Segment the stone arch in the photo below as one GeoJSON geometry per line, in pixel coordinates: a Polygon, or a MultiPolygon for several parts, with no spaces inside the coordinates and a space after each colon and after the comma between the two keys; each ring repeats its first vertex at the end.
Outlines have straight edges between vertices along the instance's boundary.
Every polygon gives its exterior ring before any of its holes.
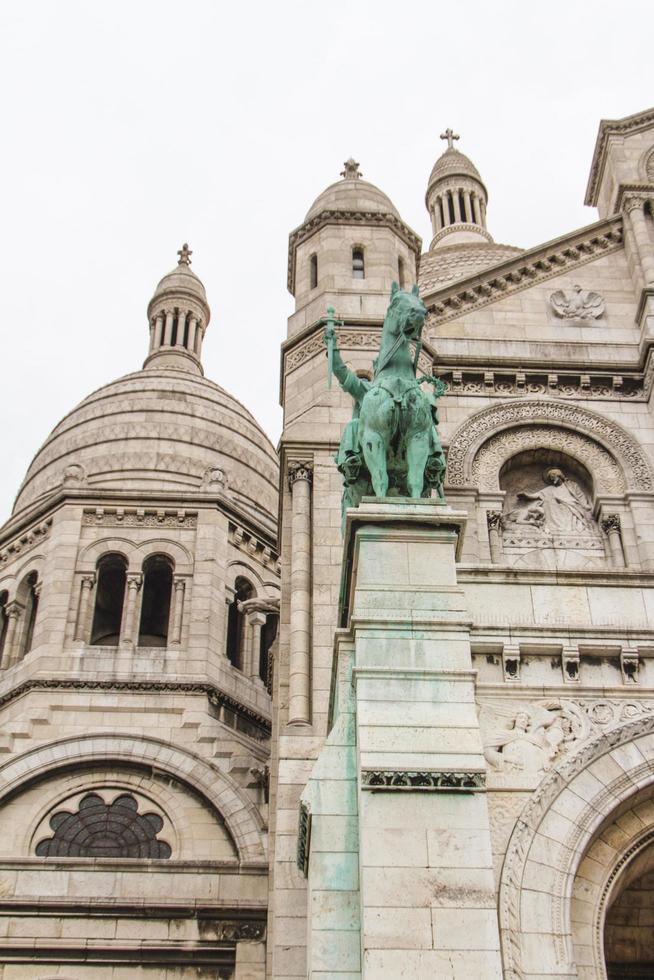
{"type": "Polygon", "coordinates": [[[237,577],[243,577],[251,581],[251,583],[255,588],[257,595],[261,597],[265,595],[267,590],[264,582],[260,574],[253,565],[240,559],[238,559],[228,562],[228,567],[227,583],[232,585],[237,577]]]}
{"type": "Polygon", "coordinates": [[[78,563],[77,572],[95,572],[98,560],[104,555],[110,553],[119,554],[125,558],[131,570],[137,571],[137,567],[131,568],[134,563],[134,556],[137,547],[136,543],[128,538],[116,536],[108,536],[92,542],[81,552],[78,563]]]}
{"type": "Polygon", "coordinates": [[[240,864],[250,866],[265,866],[266,862],[262,819],[256,807],[234,780],[226,773],[191,752],[152,737],[110,733],[96,734],[72,737],[42,745],[14,758],[0,769],[0,803],[40,777],[90,762],[112,763],[150,768],[154,766],[190,787],[216,809],[221,816],[238,852],[240,864]]]}
{"type": "Polygon", "coordinates": [[[159,537],[149,539],[137,545],[135,551],[138,558],[141,562],[151,555],[159,553],[165,554],[173,560],[176,572],[189,574],[192,570],[193,559],[189,550],[178,542],[168,538],[159,537]]]}
{"type": "Polygon", "coordinates": [[[646,715],[594,739],[550,770],[521,812],[510,839],[503,866],[499,894],[499,913],[505,980],[527,980],[541,976],[578,977],[572,928],[573,889],[579,869],[599,830],[616,811],[640,791],[654,788],[654,716],[646,715]]]}
{"type": "Polygon", "coordinates": [[[482,410],[461,425],[451,440],[447,458],[447,482],[450,487],[476,486],[474,467],[489,481],[487,474],[495,466],[498,472],[501,463],[515,453],[532,445],[532,439],[549,440],[545,445],[573,454],[593,472],[597,491],[616,494],[626,491],[654,491],[654,477],[646,456],[639,445],[626,430],[610,419],[572,404],[542,399],[505,403],[482,410]]]}

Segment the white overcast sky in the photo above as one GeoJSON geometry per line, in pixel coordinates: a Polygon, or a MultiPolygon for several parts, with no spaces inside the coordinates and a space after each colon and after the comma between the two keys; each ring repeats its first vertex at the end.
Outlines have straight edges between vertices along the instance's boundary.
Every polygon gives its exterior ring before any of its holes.
{"type": "Polygon", "coordinates": [[[449,125],[462,135],[458,147],[475,161],[489,190],[488,225],[496,241],[529,247],[597,219],[582,203],[599,120],[640,112],[654,103],[653,36],[650,0],[552,0],[544,5],[522,0],[341,0],[226,2],[219,0],[0,0],[0,305],[2,326],[0,520],[6,517],[30,460],[57,421],[94,388],[140,367],[147,348],[146,306],[157,282],[176,262],[176,251],[186,239],[194,250],[193,268],[205,283],[213,314],[202,356],[206,374],[243,400],[276,442],[280,431],[278,396],[279,349],[293,301],[286,290],[287,237],[321,190],[337,178],[348,155],[360,161],[364,176],[389,194],[405,220],[429,243],[424,194],[431,166],[444,147],[438,134],[449,125]]]}

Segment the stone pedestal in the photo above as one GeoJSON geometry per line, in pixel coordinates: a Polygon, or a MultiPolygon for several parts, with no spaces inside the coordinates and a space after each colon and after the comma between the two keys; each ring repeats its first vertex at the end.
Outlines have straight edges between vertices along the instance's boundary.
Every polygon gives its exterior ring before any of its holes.
{"type": "Polygon", "coordinates": [[[475,705],[468,618],[463,593],[456,581],[455,554],[460,550],[466,515],[438,502],[372,498],[347,514],[340,628],[336,641],[333,731],[341,745],[326,743],[304,797],[312,822],[307,861],[311,906],[309,977],[360,976],[367,979],[434,976],[467,980],[471,977],[502,978],[487,806],[484,791],[485,767],[475,705]],[[336,834],[327,834],[328,822],[347,817],[348,842],[339,859],[333,851],[336,834]],[[325,876],[325,859],[313,848],[328,836],[332,839],[332,863],[338,859],[342,875],[325,876]],[[347,963],[314,956],[317,950],[350,950],[347,963]],[[342,909],[336,918],[333,913],[339,898],[342,909]],[[358,890],[358,908],[351,900],[358,890]]]}

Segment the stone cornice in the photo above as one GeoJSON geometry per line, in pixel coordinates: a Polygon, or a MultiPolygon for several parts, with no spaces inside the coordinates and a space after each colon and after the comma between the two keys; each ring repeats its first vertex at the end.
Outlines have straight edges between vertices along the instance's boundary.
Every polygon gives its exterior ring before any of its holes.
{"type": "Polygon", "coordinates": [[[619,120],[601,120],[591,165],[591,169],[584,203],[589,206],[596,206],[598,198],[601,179],[606,161],[609,140],[612,135],[625,136],[654,126],[654,107],[619,120]]]}
{"type": "Polygon", "coordinates": [[[0,695],[0,708],[33,690],[103,691],[136,693],[193,694],[205,694],[211,703],[217,706],[224,706],[243,717],[261,731],[261,739],[270,738],[271,728],[270,719],[244,703],[210,683],[194,682],[139,681],[75,679],[66,678],[40,679],[34,678],[19,684],[0,695]]]}
{"type": "Polygon", "coordinates": [[[416,270],[419,266],[422,244],[422,239],[398,217],[389,212],[333,210],[324,210],[303,223],[289,234],[287,287],[294,296],[297,247],[309,238],[322,227],[329,225],[353,225],[384,226],[389,228],[403,240],[407,246],[416,255],[416,270]]]}
{"type": "Polygon", "coordinates": [[[598,257],[622,247],[622,215],[616,215],[539,246],[443,288],[424,298],[430,314],[426,329],[481,308],[507,296],[584,265],[598,257]]]}

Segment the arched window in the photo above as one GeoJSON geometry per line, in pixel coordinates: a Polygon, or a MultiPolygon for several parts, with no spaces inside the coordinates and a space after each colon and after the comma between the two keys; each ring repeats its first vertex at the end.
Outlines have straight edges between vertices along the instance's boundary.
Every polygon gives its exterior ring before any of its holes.
{"type": "Polygon", "coordinates": [[[101,557],[97,564],[97,582],[95,602],[90,641],[90,645],[118,646],[119,642],[125,591],[127,563],[125,558],[118,554],[108,554],[101,557]]]}
{"type": "Polygon", "coordinates": [[[313,289],[317,287],[318,281],[318,259],[316,253],[310,256],[309,264],[310,278],[310,288],[313,289]]]}
{"type": "Polygon", "coordinates": [[[38,609],[39,598],[38,577],[37,572],[33,571],[27,577],[19,590],[25,597],[24,627],[22,635],[20,651],[19,657],[22,658],[31,650],[32,646],[34,630],[38,609]]]}
{"type": "Polygon", "coordinates": [[[404,262],[402,258],[398,256],[398,282],[399,286],[403,289],[405,285],[405,271],[404,262]]]}
{"type": "Polygon", "coordinates": [[[441,227],[445,227],[446,222],[445,219],[443,206],[443,202],[441,198],[438,198],[438,204],[440,217],[440,221],[441,227]]]}
{"type": "Polygon", "coordinates": [[[465,199],[462,191],[459,191],[458,197],[459,199],[459,204],[461,219],[462,222],[467,222],[468,220],[467,212],[465,204],[465,199]]]}
{"type": "Polygon", "coordinates": [[[453,200],[452,193],[448,191],[447,196],[447,208],[449,215],[449,224],[455,223],[455,217],[453,200]]]}
{"type": "Polygon", "coordinates": [[[166,647],[168,639],[173,571],[172,561],[166,555],[151,555],[143,564],[143,586],[138,645],[150,647],[166,647]]]}
{"type": "Polygon", "coordinates": [[[8,599],[8,595],[7,590],[0,592],[0,667],[2,664],[3,656],[8,624],[8,619],[6,611],[6,606],[8,599]]]}
{"type": "Polygon", "coordinates": [[[235,582],[235,593],[233,601],[229,607],[227,630],[227,656],[231,664],[238,669],[243,669],[243,653],[245,626],[245,618],[238,608],[238,603],[254,597],[255,591],[250,582],[240,575],[235,582]]]}
{"type": "Polygon", "coordinates": [[[352,251],[352,276],[356,279],[364,279],[365,276],[364,250],[360,247],[355,247],[352,251]]]}

